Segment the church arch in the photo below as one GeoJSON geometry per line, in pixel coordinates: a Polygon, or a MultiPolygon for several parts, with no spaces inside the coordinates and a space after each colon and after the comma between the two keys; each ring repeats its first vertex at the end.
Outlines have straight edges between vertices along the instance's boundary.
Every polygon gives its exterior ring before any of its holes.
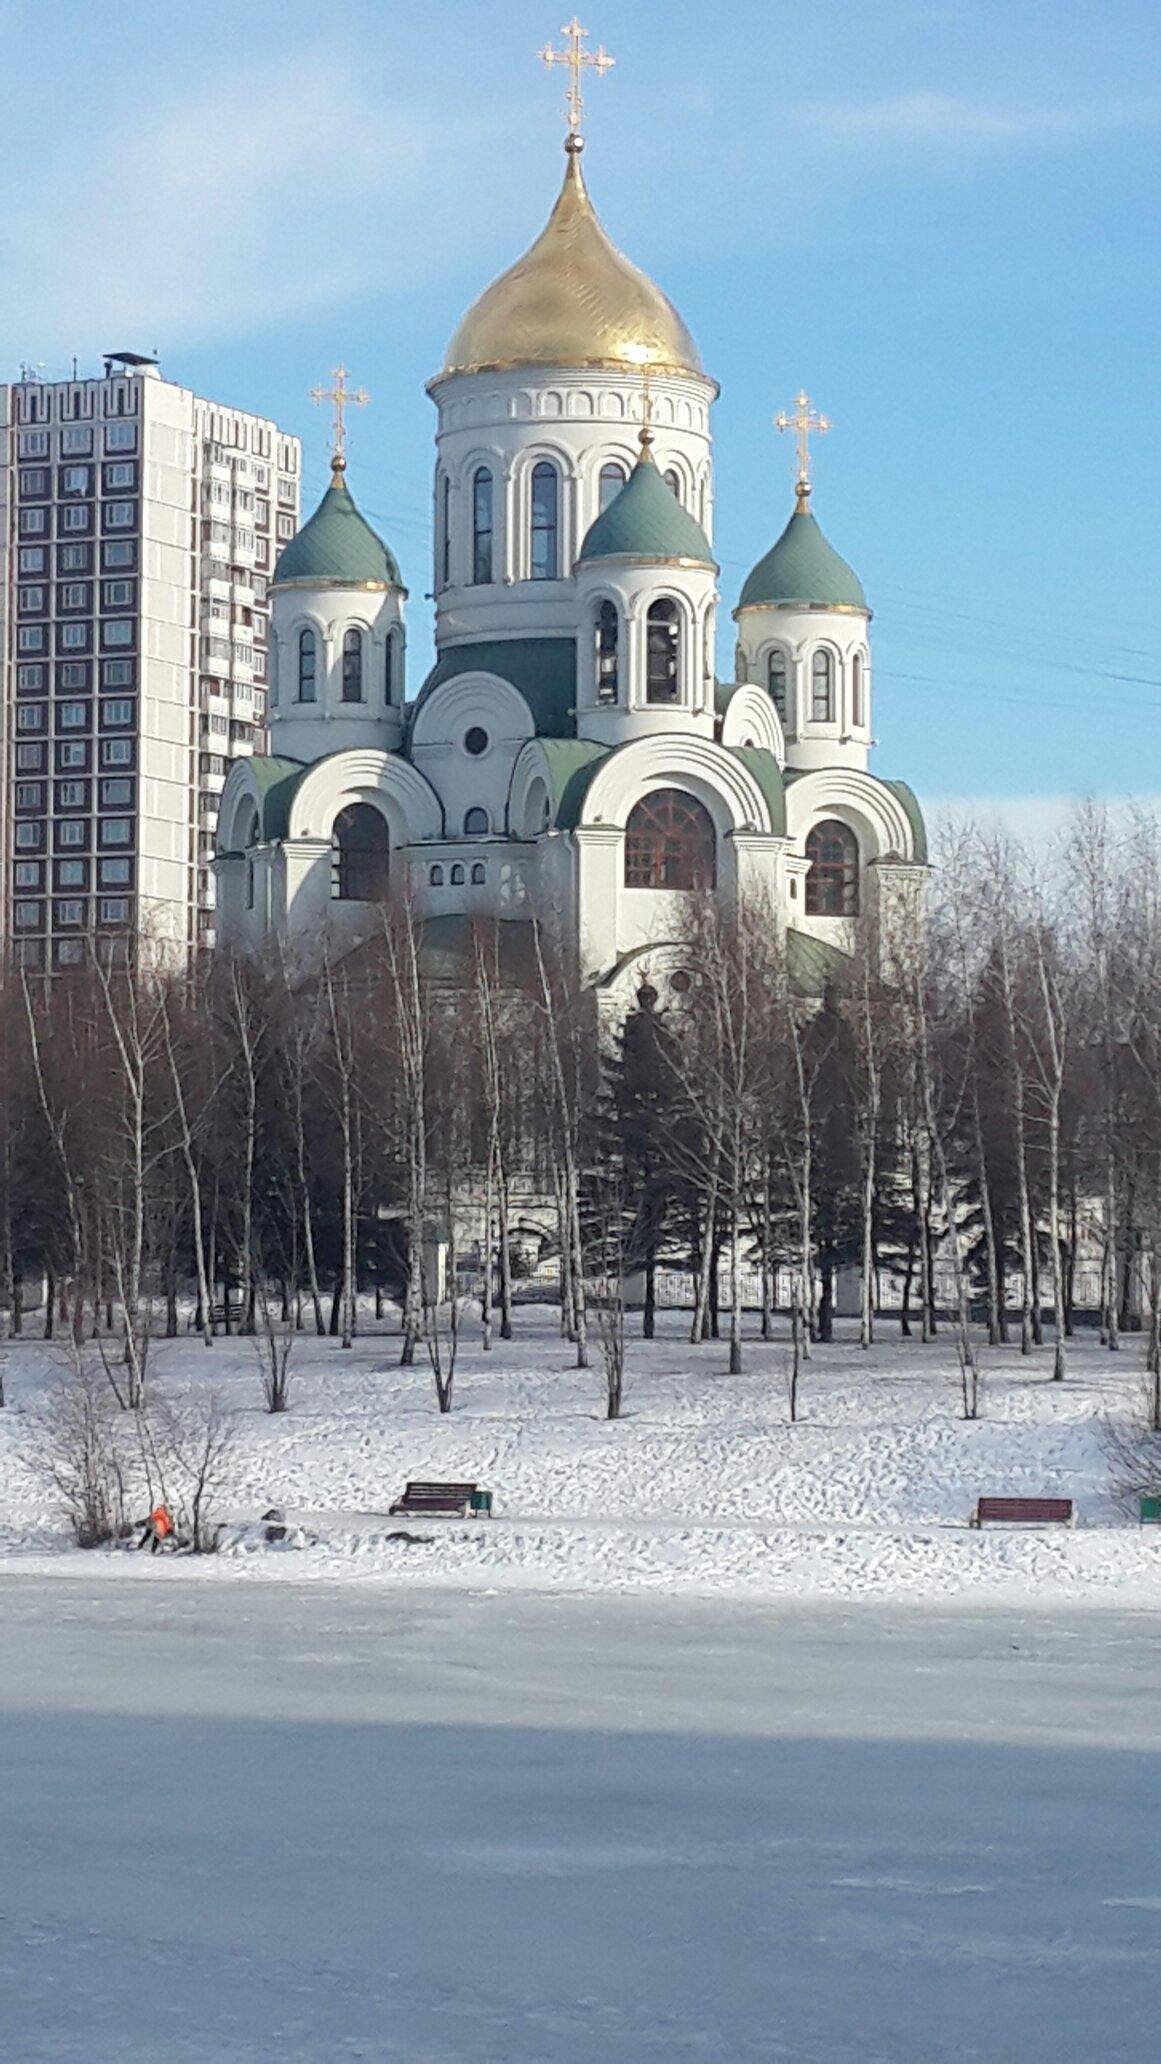
{"type": "Polygon", "coordinates": [[[358,626],[349,626],[343,634],[341,661],[341,701],[346,704],[357,704],[364,700],[365,642],[364,631],[358,626]]]}
{"type": "Polygon", "coordinates": [[[534,581],[556,580],[560,577],[561,555],[561,471],[553,461],[542,457],[533,465],[529,478],[529,577],[534,581]]]}
{"type": "Polygon", "coordinates": [[[832,723],[836,720],[839,682],[839,660],[835,649],[829,645],[817,645],[811,653],[809,673],[809,713],[811,723],[832,723]]]}
{"type": "Polygon", "coordinates": [[[673,596],[662,596],[650,604],[646,613],[645,666],[645,703],[655,706],[674,705],[686,700],[682,664],[683,616],[681,606],[673,596]]]}
{"type": "Polygon", "coordinates": [[[317,701],[318,666],[319,660],[319,635],[314,627],[307,625],[299,631],[297,642],[297,687],[296,700],[301,703],[313,703],[317,701]]]}
{"type": "Polygon", "coordinates": [[[332,898],[342,901],[379,902],[386,896],[389,870],[389,835],[386,819],[374,805],[361,801],[344,806],[336,816],[332,829],[332,898]]]}
{"type": "Polygon", "coordinates": [[[474,470],[471,483],[471,511],[472,531],[470,564],[472,585],[490,585],[494,576],[494,550],[495,528],[494,518],[495,482],[492,467],[480,464],[474,470]]]}
{"type": "Polygon", "coordinates": [[[625,825],[624,880],[626,888],[681,890],[712,890],[716,885],[716,835],[713,821],[704,805],[691,792],[669,786],[651,790],[631,808],[625,825]]]}
{"type": "Polygon", "coordinates": [[[616,603],[607,596],[597,604],[594,615],[595,673],[595,699],[598,705],[609,706],[617,704],[620,699],[620,647],[621,637],[620,614],[616,603]]]}

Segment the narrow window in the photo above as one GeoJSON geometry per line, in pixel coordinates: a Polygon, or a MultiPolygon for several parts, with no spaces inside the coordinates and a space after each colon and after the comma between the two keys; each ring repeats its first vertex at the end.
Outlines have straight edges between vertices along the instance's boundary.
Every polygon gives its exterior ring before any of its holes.
{"type": "Polygon", "coordinates": [[[616,704],[619,698],[619,618],[615,604],[609,600],[601,602],[596,621],[596,697],[599,704],[616,704]]]}
{"type": "Polygon", "coordinates": [[[664,474],[665,483],[675,498],[681,501],[682,497],[681,480],[677,470],[670,467],[664,474]]]}
{"type": "Polygon", "coordinates": [[[676,602],[668,597],[651,604],[648,612],[646,628],[646,699],[649,704],[673,704],[681,700],[680,659],[680,614],[676,602]]]}
{"type": "Polygon", "coordinates": [[[465,885],[465,869],[463,865],[457,863],[452,866],[450,872],[450,884],[454,886],[465,885]]]}
{"type": "Polygon", "coordinates": [[[618,461],[607,461],[601,468],[599,478],[599,512],[603,513],[621,490],[626,483],[627,476],[624,466],[618,461]]]}
{"type": "Polygon", "coordinates": [[[542,460],[532,469],[531,481],[531,579],[536,580],[556,580],[559,569],[559,478],[556,467],[542,460]]]}
{"type": "Polygon", "coordinates": [[[431,866],[429,874],[429,887],[442,887],[444,883],[444,867],[438,863],[431,866]]]}
{"type": "Polygon", "coordinates": [[[490,584],[493,578],[493,475],[489,468],[479,468],[474,475],[472,500],[473,516],[473,535],[472,576],[474,584],[490,584]]]}
{"type": "Polygon", "coordinates": [[[451,574],[451,508],[450,479],[445,475],[441,482],[440,505],[440,584],[443,588],[450,584],[451,574]]]}
{"type": "Polygon", "coordinates": [[[372,805],[358,802],[343,809],[336,818],[332,836],[332,894],[337,900],[380,901],[386,893],[388,868],[388,833],[386,821],[372,805]]]}
{"type": "Polygon", "coordinates": [[[837,820],[825,820],[814,827],[806,839],[806,855],[810,863],[805,892],[805,910],[808,915],[857,916],[859,903],[859,861],[857,840],[847,826],[837,820]]]}
{"type": "Polygon", "coordinates": [[[342,702],[347,703],[358,703],[363,701],[363,634],[358,628],[349,628],[344,635],[342,659],[342,702]]]}
{"type": "Polygon", "coordinates": [[[315,632],[307,627],[300,632],[298,663],[298,701],[312,704],[316,699],[317,641],[315,632]]]}
{"type": "Polygon", "coordinates": [[[855,654],[852,661],[851,680],[851,719],[853,728],[861,728],[864,722],[863,701],[863,660],[861,654],[855,654]]]}
{"type": "Polygon", "coordinates": [[[385,704],[389,709],[393,704],[394,687],[394,651],[395,641],[392,634],[388,633],[385,643],[384,656],[384,696],[385,704]]]}
{"type": "Polygon", "coordinates": [[[486,836],[490,829],[490,822],[488,813],[484,808],[476,806],[469,809],[465,814],[463,828],[465,836],[486,836]]]}
{"type": "Polygon", "coordinates": [[[768,664],[768,690],[781,721],[785,723],[787,719],[788,693],[788,673],[787,656],[784,650],[776,649],[770,653],[768,664]]]}
{"type": "Polygon", "coordinates": [[[472,864],[471,873],[471,885],[483,885],[486,880],[486,871],[485,864],[481,862],[472,864]]]}
{"type": "Polygon", "coordinates": [[[811,675],[812,689],[812,720],[816,722],[832,722],[834,717],[834,656],[827,648],[820,648],[813,654],[811,675]]]}

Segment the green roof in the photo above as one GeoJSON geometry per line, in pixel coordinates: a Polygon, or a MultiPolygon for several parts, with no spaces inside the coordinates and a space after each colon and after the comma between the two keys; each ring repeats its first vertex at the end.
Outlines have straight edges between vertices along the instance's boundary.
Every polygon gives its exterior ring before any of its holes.
{"type": "Polygon", "coordinates": [[[684,559],[714,567],[713,553],[701,524],[687,511],[665,481],[651,457],[643,456],[622,488],[590,528],[581,547],[578,564],[604,558],[623,557],[646,561],[684,559]]]}
{"type": "Polygon", "coordinates": [[[794,993],[803,998],[816,998],[824,995],[829,982],[844,971],[850,972],[851,958],[833,944],[793,928],[788,929],[786,939],[787,970],[790,986],[794,993]]]}
{"type": "Polygon", "coordinates": [[[482,671],[495,674],[515,687],[528,704],[538,737],[566,738],[575,736],[576,668],[576,642],[574,638],[548,637],[473,642],[450,649],[435,663],[410,711],[410,728],[420,707],[440,685],[465,673],[482,671]]]}
{"type": "Polygon", "coordinates": [[[782,770],[775,756],[769,749],[761,747],[728,747],[730,754],[743,764],[756,780],[763,793],[770,812],[772,833],[782,836],[786,834],[786,809],[782,770]]]}
{"type": "Polygon", "coordinates": [[[574,830],[579,822],[585,796],[601,762],[606,758],[610,749],[606,746],[585,740],[543,740],[541,745],[551,781],[553,810],[552,821],[561,830],[574,830]]]}
{"type": "Polygon", "coordinates": [[[360,512],[342,474],[336,475],[316,511],[280,554],[273,573],[274,584],[324,582],[358,585],[403,586],[397,561],[360,512]]]}
{"type": "Polygon", "coordinates": [[[517,986],[527,980],[534,964],[531,919],[494,919],[489,916],[474,917],[466,912],[423,918],[420,928],[420,962],[424,973],[432,982],[456,984],[475,981],[475,933],[478,925],[483,939],[490,942],[495,924],[499,950],[500,978],[517,986]]]}
{"type": "Polygon", "coordinates": [[[928,845],[925,821],[918,800],[909,785],[901,780],[885,779],[884,783],[898,798],[908,818],[914,838],[914,860],[925,865],[928,860],[928,845]]]}
{"type": "Polygon", "coordinates": [[[807,510],[796,510],[776,543],[751,572],[742,589],[739,607],[797,604],[866,610],[866,594],[856,574],[828,543],[813,515],[807,510]]]}

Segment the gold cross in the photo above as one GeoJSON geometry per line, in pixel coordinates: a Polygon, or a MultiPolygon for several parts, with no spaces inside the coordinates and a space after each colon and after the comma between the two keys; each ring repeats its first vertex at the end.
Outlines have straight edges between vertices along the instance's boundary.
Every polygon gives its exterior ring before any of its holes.
{"type": "Polygon", "coordinates": [[[558,65],[566,65],[571,73],[565,99],[570,138],[579,136],[583,112],[582,76],[585,69],[590,68],[599,76],[614,67],[615,61],[600,44],[595,52],[587,52],[582,46],[589,33],[575,17],[561,29],[562,36],[568,39],[569,47],[564,51],[557,50],[549,43],[537,54],[548,69],[558,65]]]}
{"type": "Polygon", "coordinates": [[[795,398],[795,413],[780,412],[774,419],[776,428],[781,432],[794,431],[796,435],[798,463],[798,474],[796,486],[797,506],[800,512],[807,508],[811,491],[811,464],[810,441],[811,434],[824,435],[832,428],[832,420],[813,408],[808,394],[803,389],[795,398]]]}
{"type": "Polygon", "coordinates": [[[347,406],[364,407],[371,398],[364,388],[349,390],[346,385],[349,370],[340,363],[332,369],[331,375],[334,385],[330,390],[318,385],[312,391],[311,397],[317,406],[329,402],[333,405],[332,450],[332,473],[341,475],[345,469],[345,443],[346,435],[345,410],[347,406]]]}

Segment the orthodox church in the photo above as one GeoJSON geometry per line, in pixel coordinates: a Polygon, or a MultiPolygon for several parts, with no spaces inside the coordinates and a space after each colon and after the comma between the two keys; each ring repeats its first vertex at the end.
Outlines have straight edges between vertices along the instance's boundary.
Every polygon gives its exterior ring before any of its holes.
{"type": "Polygon", "coordinates": [[[525,931],[535,917],[564,930],[583,977],[618,1016],[646,984],[661,996],[689,987],[681,943],[690,890],[760,901],[784,936],[792,979],[803,994],[819,993],[834,955],[849,952],[860,913],[912,912],[926,866],[924,822],[910,789],[870,771],[873,681],[867,597],[857,576],[827,541],[812,511],[807,437],[824,424],[803,396],[780,425],[799,432],[797,505],[737,597],[736,680],[715,678],[717,590],[711,410],[719,392],[682,317],[656,284],[613,245],[597,217],[582,174],[578,83],[582,64],[611,61],[583,51],[575,24],[563,186],[542,234],[466,313],[428,390],[437,412],[434,506],[435,667],[408,701],[404,584],[396,556],[360,513],[343,458],[341,368],[335,391],[338,431],[331,484],[317,510],[283,550],[273,573],[268,756],[234,761],[221,801],[216,866],[219,947],[257,952],[276,941],[291,964],[356,947],[377,929],[382,899],[403,891],[422,920],[424,951],[434,974],[452,979],[479,917],[525,931]]]}

